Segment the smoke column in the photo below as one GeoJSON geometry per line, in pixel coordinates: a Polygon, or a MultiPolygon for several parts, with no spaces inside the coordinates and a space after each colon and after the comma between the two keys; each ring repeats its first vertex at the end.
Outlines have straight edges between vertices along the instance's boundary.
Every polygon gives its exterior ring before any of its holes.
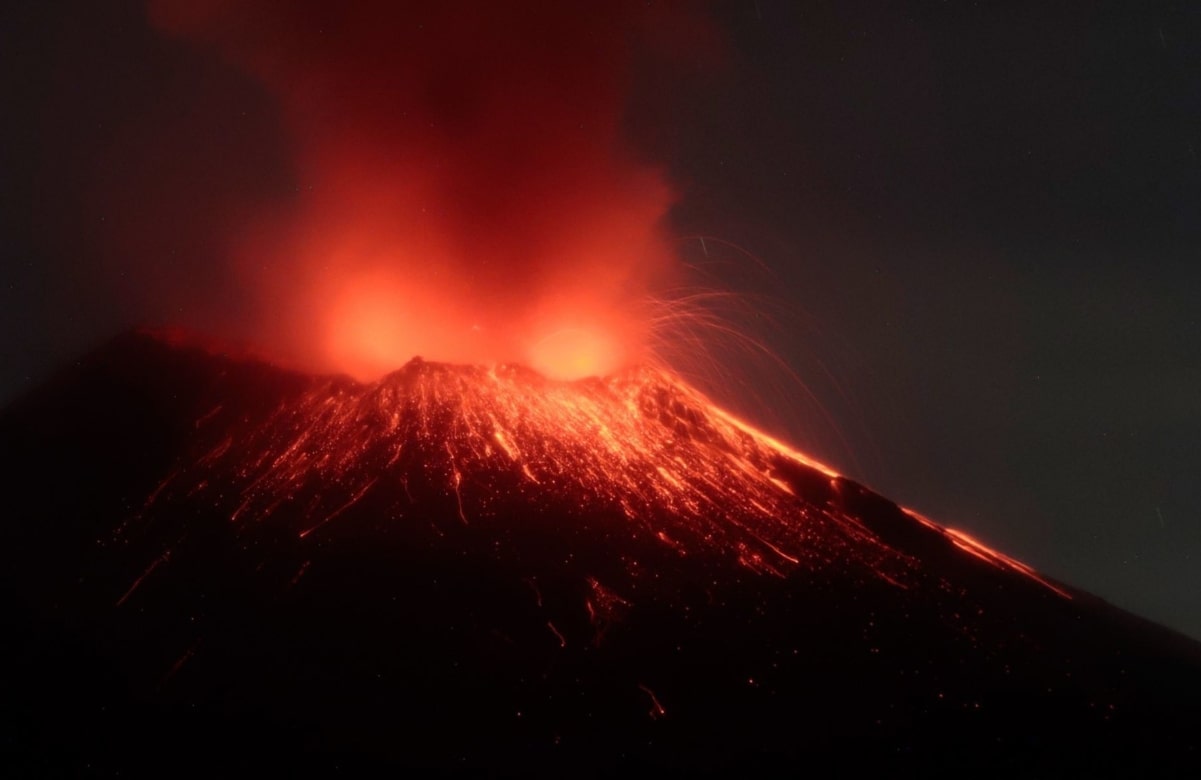
{"type": "Polygon", "coordinates": [[[660,169],[638,159],[623,142],[621,127],[632,54],[646,50],[677,51],[705,27],[695,18],[634,3],[455,2],[435,3],[150,0],[150,19],[156,29],[251,75],[278,101],[296,180],[295,197],[254,215],[227,236],[228,260],[239,285],[252,296],[255,319],[247,338],[284,359],[371,379],[415,356],[462,362],[518,361],[563,379],[608,371],[638,357],[646,336],[638,302],[672,269],[673,258],[660,224],[674,196],[660,169]]]}

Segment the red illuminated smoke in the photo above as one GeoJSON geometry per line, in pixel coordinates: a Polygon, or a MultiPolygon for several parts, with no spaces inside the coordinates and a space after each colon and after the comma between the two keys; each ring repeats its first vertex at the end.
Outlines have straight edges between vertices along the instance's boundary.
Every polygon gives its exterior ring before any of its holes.
{"type": "Polygon", "coordinates": [[[633,52],[679,48],[699,27],[679,14],[647,10],[644,3],[451,2],[443,3],[150,0],[151,21],[161,30],[196,43],[261,81],[278,102],[295,168],[296,197],[231,238],[230,256],[241,281],[253,291],[260,320],[252,336],[283,356],[369,378],[397,367],[414,355],[464,362],[520,361],[565,377],[608,371],[636,356],[642,342],[641,298],[672,261],[659,224],[673,196],[660,170],[635,157],[622,141],[624,98],[633,52]]]}

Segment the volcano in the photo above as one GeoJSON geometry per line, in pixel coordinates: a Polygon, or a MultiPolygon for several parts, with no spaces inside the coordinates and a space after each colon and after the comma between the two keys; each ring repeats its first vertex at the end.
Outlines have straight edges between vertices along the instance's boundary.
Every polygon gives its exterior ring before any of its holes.
{"type": "Polygon", "coordinates": [[[560,383],[513,365],[484,368],[413,361],[375,383],[304,374],[147,332],[131,332],[89,354],[0,414],[3,514],[5,762],[22,773],[201,774],[230,770],[397,769],[605,772],[637,767],[719,772],[877,765],[928,773],[1077,772],[1123,765],[1160,773],[1186,773],[1201,761],[1201,645],[1086,594],[900,506],[743,423],[664,369],[643,367],[605,378],[560,383]]]}

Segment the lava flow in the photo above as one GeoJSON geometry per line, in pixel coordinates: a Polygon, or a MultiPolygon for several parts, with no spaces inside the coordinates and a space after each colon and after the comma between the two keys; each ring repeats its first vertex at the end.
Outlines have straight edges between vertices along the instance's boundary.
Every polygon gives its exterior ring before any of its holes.
{"type": "Polygon", "coordinates": [[[309,374],[135,332],[116,339],[0,414],[0,492],[14,497],[8,523],[0,524],[0,596],[15,640],[0,644],[0,667],[21,671],[4,692],[22,718],[12,729],[23,769],[99,767],[114,774],[201,760],[207,775],[248,755],[264,769],[334,767],[577,771],[581,767],[745,770],[747,755],[801,766],[816,756],[846,764],[972,767],[1018,755],[1020,765],[1144,762],[1148,743],[1183,764],[1196,756],[1201,649],[901,507],[729,415],[669,370],[645,365],[600,378],[560,382],[519,366],[477,367],[414,360],[376,382],[309,374]]]}
{"type": "MultiPolygon", "coordinates": [[[[697,553],[730,558],[756,573],[783,576],[796,568],[859,567],[901,588],[916,575],[917,563],[839,506],[839,493],[854,483],[720,409],[666,368],[644,365],[602,378],[559,382],[518,366],[458,366],[415,360],[373,384],[337,377],[309,378],[304,389],[250,421],[219,404],[205,411],[196,422],[194,465],[174,472],[155,490],[145,511],[153,512],[159,503],[210,495],[220,504],[229,503],[228,519],[249,526],[282,520],[304,540],[322,532],[359,503],[370,505],[383,523],[402,522],[418,486],[450,503],[462,524],[486,526],[518,505],[554,506],[568,523],[571,517],[601,513],[620,520],[613,531],[652,538],[682,556],[697,553]]],[[[914,514],[912,520],[947,536],[952,543],[994,566],[1013,569],[1067,595],[1027,567],[914,514]]]]}

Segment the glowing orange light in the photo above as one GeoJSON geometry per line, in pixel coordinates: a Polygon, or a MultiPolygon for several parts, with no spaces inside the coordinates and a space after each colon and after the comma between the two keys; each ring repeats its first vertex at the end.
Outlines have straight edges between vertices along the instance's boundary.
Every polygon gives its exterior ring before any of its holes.
{"type": "Polygon", "coordinates": [[[537,343],[530,354],[532,367],[549,378],[559,380],[569,380],[610,374],[620,367],[623,357],[623,350],[610,336],[594,330],[577,328],[565,328],[549,335],[537,343]]]}
{"type": "MultiPolygon", "coordinates": [[[[213,435],[202,473],[175,472],[154,492],[151,503],[211,490],[239,523],[261,522],[278,511],[290,514],[296,536],[306,541],[384,485],[400,483],[407,500],[410,475],[423,474],[465,527],[486,524],[506,501],[568,498],[637,535],[657,540],[676,554],[724,554],[756,574],[783,577],[797,568],[818,568],[837,560],[903,589],[925,574],[914,558],[887,545],[835,501],[813,502],[791,475],[800,467],[838,483],[839,474],[725,412],[666,368],[642,365],[587,381],[549,381],[514,366],[457,366],[415,360],[383,379],[362,385],[318,376],[302,396],[290,398],[248,430],[220,406],[203,414],[196,426],[206,431],[237,423],[239,434],[213,435]],[[302,503],[290,502],[299,492],[308,496],[302,503]]],[[[353,286],[347,296],[346,333],[363,360],[394,360],[393,341],[404,342],[403,328],[421,320],[395,318],[387,288],[377,300],[370,287],[353,286]]],[[[585,371],[621,354],[606,330],[564,329],[544,340],[543,363],[558,361],[559,371],[585,371]]],[[[1026,565],[911,511],[913,520],[941,534],[967,555],[1035,581],[1067,599],[1072,595],[1026,565]]],[[[629,603],[620,595],[592,579],[586,606],[598,641],[629,603]]],[[[549,624],[564,645],[567,636],[549,624]]],[[[633,571],[639,560],[626,560],[633,571]]]]}
{"type": "Polygon", "coordinates": [[[354,375],[361,376],[384,372],[404,363],[411,355],[405,355],[406,342],[411,343],[412,338],[406,338],[413,327],[403,301],[397,299],[386,290],[365,283],[346,291],[336,305],[331,321],[329,349],[341,365],[354,375]]]}
{"type": "Polygon", "coordinates": [[[187,0],[150,0],[150,19],[159,29],[217,51],[226,62],[255,78],[275,97],[294,181],[305,183],[292,198],[250,209],[230,227],[228,262],[248,300],[249,320],[225,328],[307,369],[343,372],[368,382],[400,368],[414,356],[457,364],[531,363],[549,376],[565,380],[617,370],[641,332],[628,326],[642,300],[677,266],[674,251],[660,224],[675,199],[664,170],[631,153],[622,122],[632,32],[682,43],[680,31],[690,12],[650,13],[639,2],[605,4],[605,11],[582,14],[570,5],[521,0],[473,4],[469,14],[441,4],[352,3],[338,9],[339,36],[329,36],[307,3],[246,4],[187,0]]]}
{"type": "Polygon", "coordinates": [[[324,318],[325,348],[328,364],[361,380],[371,381],[396,370],[415,357],[450,355],[459,360],[469,357],[484,361],[491,347],[485,331],[467,326],[469,319],[445,296],[423,289],[419,283],[385,271],[375,271],[351,276],[334,289],[328,308],[318,313],[324,318]]]}

